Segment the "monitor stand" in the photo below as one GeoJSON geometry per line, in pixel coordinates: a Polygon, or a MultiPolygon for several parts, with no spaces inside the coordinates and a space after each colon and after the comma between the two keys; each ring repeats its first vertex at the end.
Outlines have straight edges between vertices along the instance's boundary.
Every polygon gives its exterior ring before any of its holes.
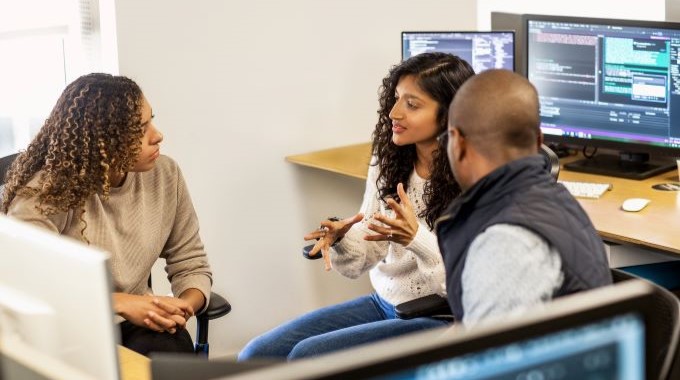
{"type": "Polygon", "coordinates": [[[619,156],[599,154],[593,157],[565,164],[563,169],[567,170],[602,175],[625,178],[629,179],[642,180],[674,169],[677,164],[673,161],[649,161],[649,155],[645,153],[637,153],[621,152],[619,156]]]}

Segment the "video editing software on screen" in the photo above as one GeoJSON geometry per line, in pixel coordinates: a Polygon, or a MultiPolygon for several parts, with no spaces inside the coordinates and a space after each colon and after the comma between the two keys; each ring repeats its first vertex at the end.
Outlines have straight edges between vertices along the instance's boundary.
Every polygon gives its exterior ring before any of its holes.
{"type": "Polygon", "coordinates": [[[554,21],[529,20],[527,24],[528,30],[528,78],[537,88],[541,101],[541,116],[543,133],[547,135],[607,140],[616,142],[652,145],[669,148],[680,148],[680,72],[679,68],[680,30],[617,25],[603,25],[554,21]]]}

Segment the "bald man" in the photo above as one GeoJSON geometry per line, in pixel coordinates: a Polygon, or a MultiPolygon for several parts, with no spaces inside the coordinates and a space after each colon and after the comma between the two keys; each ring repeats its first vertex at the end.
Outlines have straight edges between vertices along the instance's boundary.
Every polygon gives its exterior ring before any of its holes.
{"type": "Polygon", "coordinates": [[[467,80],[453,100],[449,110],[448,146],[447,151],[453,173],[464,193],[454,202],[437,223],[436,230],[445,264],[448,299],[456,320],[469,324],[491,316],[520,312],[528,307],[568,294],[609,284],[611,279],[603,243],[582,208],[563,186],[554,181],[544,167],[544,158],[537,152],[543,140],[539,125],[539,103],[535,88],[523,77],[506,70],[488,70],[467,80]]]}

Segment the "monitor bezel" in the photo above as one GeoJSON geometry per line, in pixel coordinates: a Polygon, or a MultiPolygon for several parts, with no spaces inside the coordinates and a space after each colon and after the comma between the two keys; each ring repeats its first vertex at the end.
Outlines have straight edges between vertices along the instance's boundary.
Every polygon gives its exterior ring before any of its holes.
{"type": "Polygon", "coordinates": [[[0,268],[0,293],[20,295],[20,302],[5,297],[0,304],[0,314],[6,313],[11,316],[9,328],[17,330],[10,337],[0,336],[0,354],[4,354],[2,346],[9,347],[8,342],[14,347],[20,344],[41,354],[74,370],[99,379],[119,379],[120,375],[117,344],[121,342],[119,328],[115,325],[112,298],[113,286],[110,267],[110,254],[97,248],[66,236],[60,236],[45,228],[0,213],[0,245],[4,261],[12,264],[0,268]],[[7,300],[13,301],[11,305],[7,306],[7,300]],[[43,333],[45,329],[50,329],[48,334],[43,333]]]}
{"type": "Polygon", "coordinates": [[[513,46],[512,67],[513,67],[511,71],[516,72],[517,70],[517,60],[515,52],[515,47],[517,40],[517,35],[516,31],[512,30],[494,30],[478,31],[466,30],[460,31],[452,30],[448,30],[444,31],[401,31],[401,44],[400,56],[402,61],[404,61],[404,35],[407,34],[486,34],[488,35],[508,33],[512,34],[513,46]]]}
{"type": "MultiPolygon", "coordinates": [[[[523,68],[525,77],[529,80],[529,70],[530,38],[529,21],[561,22],[589,25],[605,25],[665,29],[676,29],[680,34],[680,22],[622,19],[596,18],[568,16],[545,15],[537,14],[522,14],[522,22],[524,30],[524,41],[525,47],[523,68]]],[[[680,148],[668,147],[641,143],[613,141],[601,139],[591,139],[567,136],[560,136],[543,134],[545,142],[551,143],[564,144],[569,146],[590,147],[611,149],[623,152],[638,152],[663,157],[671,157],[680,156],[680,148]]]]}

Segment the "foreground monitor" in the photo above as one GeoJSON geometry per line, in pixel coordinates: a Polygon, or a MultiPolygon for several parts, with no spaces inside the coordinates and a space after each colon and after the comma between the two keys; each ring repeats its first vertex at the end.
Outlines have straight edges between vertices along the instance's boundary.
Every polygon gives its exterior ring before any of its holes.
{"type": "Polygon", "coordinates": [[[234,376],[228,379],[372,379],[376,380],[435,379],[610,379],[626,380],[641,379],[653,372],[647,363],[655,363],[657,359],[650,348],[656,346],[662,338],[652,332],[653,308],[653,287],[644,281],[632,280],[563,298],[529,311],[520,317],[509,317],[481,324],[467,330],[459,326],[423,332],[316,358],[271,367],[234,376]]]}
{"type": "Polygon", "coordinates": [[[564,169],[636,179],[643,179],[673,169],[674,162],[665,156],[680,156],[680,23],[582,18],[558,16],[524,15],[527,37],[527,78],[537,87],[541,105],[541,125],[546,141],[580,146],[609,148],[619,151],[618,156],[596,155],[590,159],[566,165],[564,169]]]}
{"type": "Polygon", "coordinates": [[[514,70],[514,47],[515,37],[513,31],[473,32],[450,32],[402,32],[402,60],[406,60],[412,56],[426,52],[440,52],[454,54],[465,60],[472,66],[476,73],[492,68],[514,70]]]}
{"type": "MultiPolygon", "coordinates": [[[[0,353],[11,351],[16,354],[17,347],[26,347],[23,351],[33,350],[39,354],[3,362],[3,371],[8,370],[10,362],[18,363],[39,361],[32,364],[43,364],[42,356],[94,379],[115,380],[119,378],[116,341],[118,332],[114,325],[111,298],[111,285],[108,267],[108,255],[83,244],[0,214],[0,244],[3,263],[0,267],[0,353]]],[[[0,378],[10,379],[11,373],[0,373],[0,378]]],[[[9,360],[12,355],[2,355],[3,360],[9,360]]],[[[24,366],[27,371],[31,366],[24,366]]]]}

